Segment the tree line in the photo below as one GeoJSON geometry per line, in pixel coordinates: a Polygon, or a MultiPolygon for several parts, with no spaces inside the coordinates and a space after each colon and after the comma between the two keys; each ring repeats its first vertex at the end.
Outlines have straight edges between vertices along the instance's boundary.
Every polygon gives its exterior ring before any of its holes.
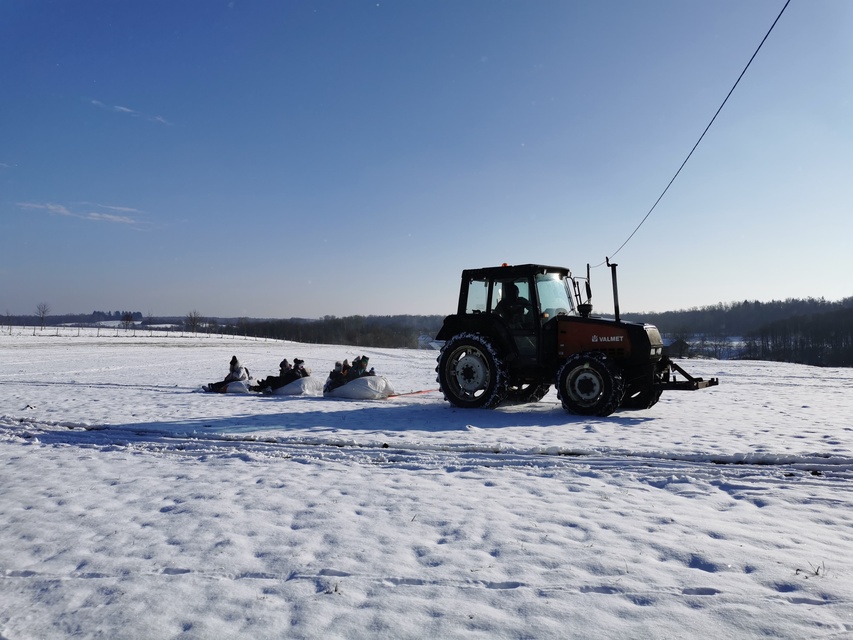
{"type": "Polygon", "coordinates": [[[742,357],[752,359],[790,362],[822,366],[848,367],[853,366],[853,308],[844,308],[825,313],[801,315],[773,322],[745,335],[742,357]]]}
{"type": "Polygon", "coordinates": [[[694,352],[712,356],[790,362],[821,366],[853,366],[853,296],[837,302],[829,302],[822,298],[793,299],[767,302],[747,301],[639,316],[625,314],[626,319],[643,320],[657,326],[663,334],[683,342],[690,342],[694,352]],[[733,338],[740,339],[737,347],[733,342],[733,338]]]}
{"type": "Polygon", "coordinates": [[[669,311],[658,313],[622,313],[623,318],[627,320],[644,321],[655,325],[663,332],[669,334],[679,333],[717,335],[744,336],[774,322],[781,321],[797,316],[818,315],[844,309],[853,308],[853,297],[848,297],[840,301],[831,302],[821,298],[775,300],[767,302],[745,300],[741,302],[724,303],[675,311],[669,311]]]}
{"type": "Polygon", "coordinates": [[[327,315],[320,319],[265,319],[259,320],[243,319],[236,322],[216,323],[220,332],[276,339],[284,339],[307,343],[351,345],[355,346],[397,348],[418,348],[421,335],[434,336],[440,329],[444,316],[435,315],[353,316],[339,317],[327,315]]]}
{"type": "Polygon", "coordinates": [[[143,322],[143,314],[138,311],[94,311],[89,314],[51,314],[51,306],[46,303],[38,303],[34,314],[24,315],[13,315],[7,312],[4,319],[6,325],[28,326],[28,325],[45,327],[46,326],[71,325],[78,325],[82,326],[91,325],[106,321],[117,321],[128,325],[143,322]]]}
{"type": "MultiPolygon", "coordinates": [[[[784,361],[823,366],[853,366],[853,296],[837,302],[829,302],[822,298],[791,299],[767,302],[745,301],[663,313],[623,314],[624,320],[643,321],[656,325],[670,342],[679,342],[688,346],[680,355],[704,355],[720,358],[739,358],[784,361]]],[[[7,312],[5,324],[42,326],[63,324],[92,325],[105,320],[120,320],[127,328],[133,324],[171,324],[179,330],[283,339],[311,343],[397,348],[418,348],[422,336],[435,336],[444,320],[440,315],[356,316],[325,316],[319,319],[292,318],[288,319],[204,318],[196,309],[181,317],[143,317],[141,312],[118,311],[48,316],[51,307],[41,302],[32,316],[13,316],[7,312]]]]}

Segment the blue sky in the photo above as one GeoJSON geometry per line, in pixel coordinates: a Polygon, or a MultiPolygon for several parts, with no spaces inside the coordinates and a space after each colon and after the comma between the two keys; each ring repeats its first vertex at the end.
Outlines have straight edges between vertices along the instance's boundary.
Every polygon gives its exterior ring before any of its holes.
{"type": "MultiPolygon", "coordinates": [[[[123,309],[158,315],[281,317],[364,314],[446,314],[455,308],[460,273],[463,268],[529,262],[564,265],[579,273],[612,255],[641,221],[689,152],[783,6],[784,0],[598,0],[192,1],[9,0],[0,6],[0,313],[26,314],[45,301],[55,314],[123,309]]],[[[622,311],[661,311],[743,300],[815,296],[835,300],[852,295],[853,167],[853,1],[793,0],[701,145],[652,215],[617,256],[622,311]]],[[[609,271],[593,269],[596,309],[612,309],[609,271]]]]}

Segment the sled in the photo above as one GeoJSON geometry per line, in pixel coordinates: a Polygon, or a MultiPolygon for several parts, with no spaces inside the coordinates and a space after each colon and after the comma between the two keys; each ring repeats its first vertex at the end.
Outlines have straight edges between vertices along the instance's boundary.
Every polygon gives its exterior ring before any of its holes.
{"type": "Polygon", "coordinates": [[[319,396],[323,394],[323,383],[316,378],[310,376],[306,376],[293,381],[272,391],[271,395],[281,396],[292,395],[300,395],[319,396]]]}
{"type": "Polygon", "coordinates": [[[250,393],[249,386],[252,381],[235,381],[230,383],[220,390],[216,392],[212,387],[212,385],[202,385],[202,391],[212,393],[237,393],[239,394],[250,393]]]}
{"type": "Polygon", "coordinates": [[[322,393],[326,397],[371,400],[385,399],[396,393],[390,383],[383,376],[364,376],[351,381],[343,385],[322,393]]]}

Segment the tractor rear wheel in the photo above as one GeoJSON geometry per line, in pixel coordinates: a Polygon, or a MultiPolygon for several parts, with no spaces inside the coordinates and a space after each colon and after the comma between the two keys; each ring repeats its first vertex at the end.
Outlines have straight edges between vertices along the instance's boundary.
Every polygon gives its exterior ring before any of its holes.
{"type": "Polygon", "coordinates": [[[621,403],[624,390],[622,375],[605,354],[597,352],[575,354],[568,358],[560,368],[557,375],[557,384],[558,394],[565,410],[578,415],[588,415],[607,416],[617,409],[621,403]]]}
{"type": "Polygon", "coordinates": [[[462,408],[493,408],[505,399],[507,392],[507,376],[506,367],[489,338],[475,333],[463,333],[455,336],[445,343],[438,358],[438,381],[446,399],[455,406],[462,408]]]}

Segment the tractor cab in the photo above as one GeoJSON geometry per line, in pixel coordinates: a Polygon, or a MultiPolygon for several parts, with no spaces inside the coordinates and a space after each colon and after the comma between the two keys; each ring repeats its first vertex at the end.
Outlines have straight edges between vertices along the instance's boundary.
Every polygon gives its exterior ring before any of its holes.
{"type": "Polygon", "coordinates": [[[483,324],[493,326],[491,331],[498,332],[513,343],[517,351],[517,365],[535,366],[541,361],[540,350],[544,333],[553,333],[545,328],[549,322],[560,316],[579,316],[578,307],[584,308],[589,302],[581,302],[580,288],[566,268],[532,265],[505,266],[467,270],[463,272],[457,317],[467,317],[469,321],[478,318],[483,324]]]}

